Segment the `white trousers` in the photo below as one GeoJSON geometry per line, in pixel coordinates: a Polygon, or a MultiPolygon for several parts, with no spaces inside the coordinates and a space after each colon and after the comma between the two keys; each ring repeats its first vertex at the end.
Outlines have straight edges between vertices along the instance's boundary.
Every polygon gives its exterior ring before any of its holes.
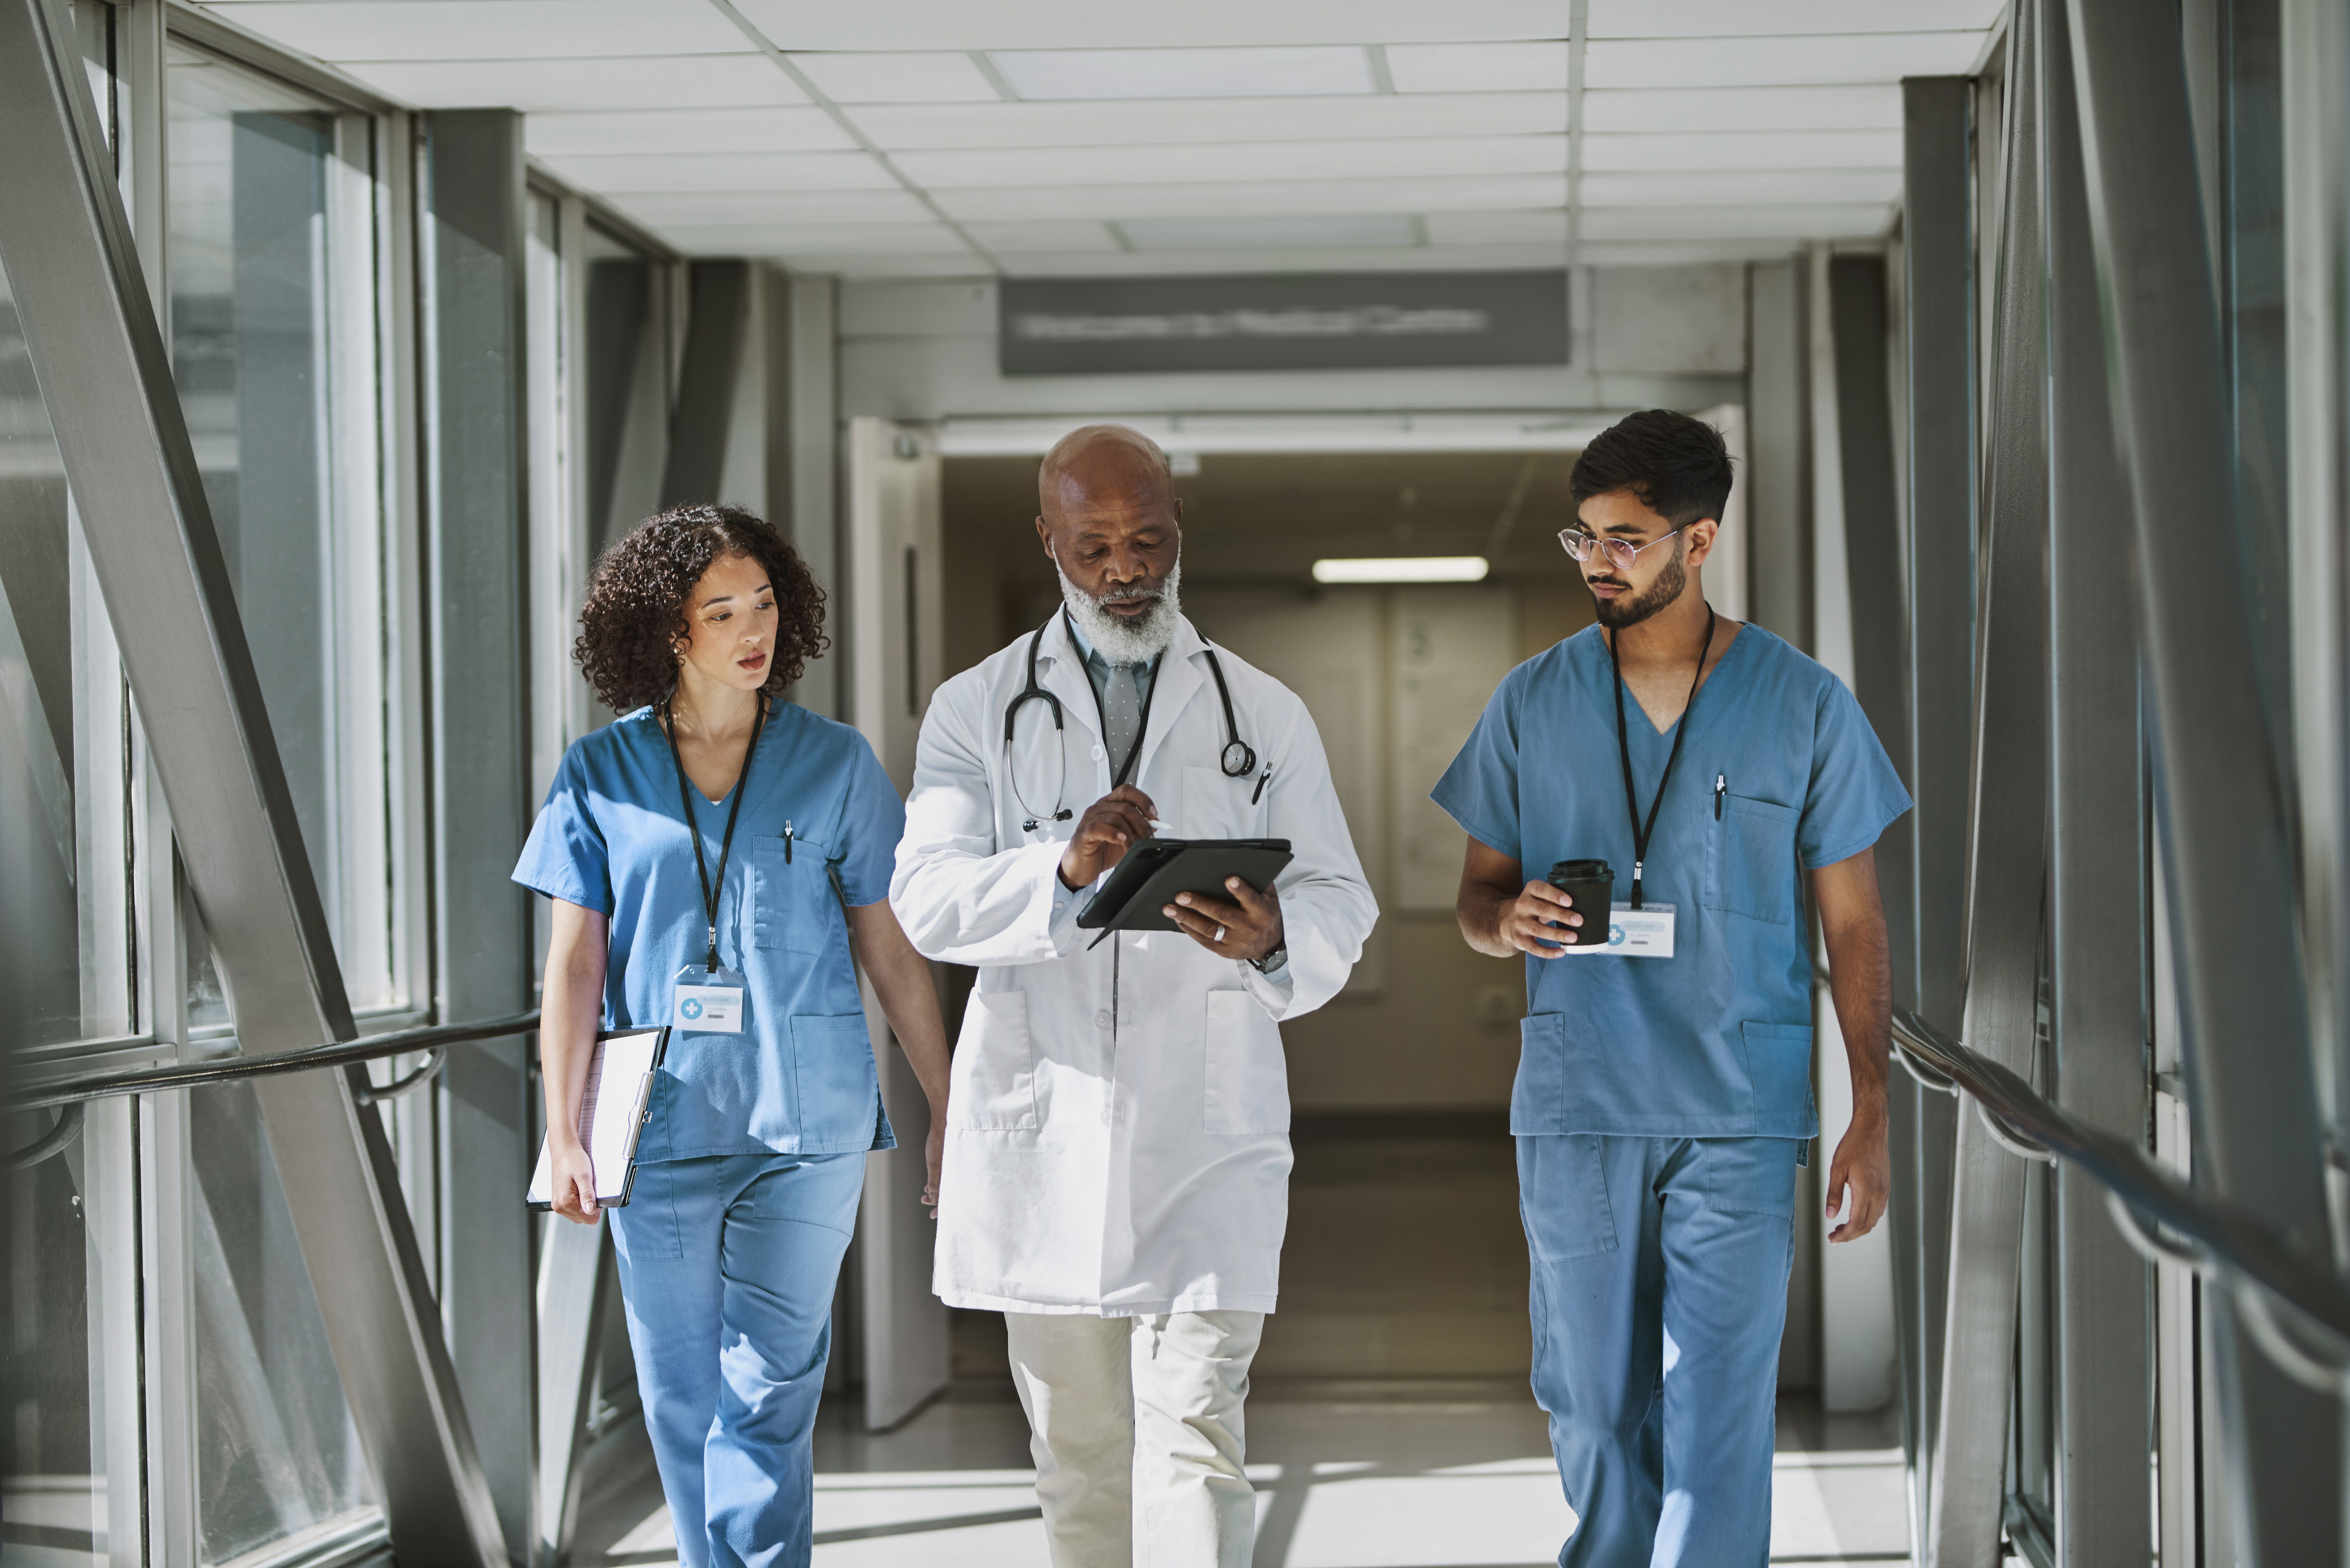
{"type": "Polygon", "coordinates": [[[1030,1423],[1037,1485],[1054,1568],[1249,1568],[1253,1544],[1254,1501],[1244,1469],[1243,1406],[1264,1314],[1215,1311],[1126,1317],[1006,1313],[1014,1378],[1030,1423]]]}

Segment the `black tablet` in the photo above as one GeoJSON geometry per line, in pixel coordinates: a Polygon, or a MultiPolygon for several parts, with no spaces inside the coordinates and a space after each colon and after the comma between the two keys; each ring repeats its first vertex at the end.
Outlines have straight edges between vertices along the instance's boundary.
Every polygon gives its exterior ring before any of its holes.
{"type": "Polygon", "coordinates": [[[1130,848],[1097,896],[1077,915],[1077,924],[1085,929],[1170,930],[1180,929],[1160,911],[1180,893],[1189,892],[1231,902],[1225,879],[1236,876],[1262,892],[1293,857],[1289,839],[1180,840],[1153,837],[1130,848]]]}

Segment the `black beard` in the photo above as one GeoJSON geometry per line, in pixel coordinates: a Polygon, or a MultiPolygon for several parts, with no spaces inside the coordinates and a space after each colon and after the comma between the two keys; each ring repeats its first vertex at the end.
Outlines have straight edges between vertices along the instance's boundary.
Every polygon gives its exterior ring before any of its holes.
{"type": "Polygon", "coordinates": [[[1620,629],[1646,620],[1675,602],[1686,589],[1688,579],[1681,543],[1677,536],[1674,554],[1663,568],[1657,581],[1646,592],[1627,597],[1620,597],[1613,600],[1595,598],[1596,618],[1600,624],[1611,629],[1620,629]]]}

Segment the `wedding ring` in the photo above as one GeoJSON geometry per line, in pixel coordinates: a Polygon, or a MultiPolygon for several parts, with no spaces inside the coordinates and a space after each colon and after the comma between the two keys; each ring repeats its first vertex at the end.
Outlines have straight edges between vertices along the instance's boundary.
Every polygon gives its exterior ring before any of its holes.
{"type": "Polygon", "coordinates": [[[1224,941],[1226,934],[1226,927],[1220,925],[1216,929],[1211,940],[1216,943],[1220,944],[1224,941]]]}

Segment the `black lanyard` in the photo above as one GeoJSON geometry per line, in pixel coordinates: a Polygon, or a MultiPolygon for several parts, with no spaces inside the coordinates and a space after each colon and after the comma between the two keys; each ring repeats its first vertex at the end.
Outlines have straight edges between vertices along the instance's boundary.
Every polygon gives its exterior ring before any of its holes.
{"type": "Polygon", "coordinates": [[[714,973],[719,966],[716,935],[719,904],[734,828],[743,795],[747,793],[748,772],[765,722],[767,703],[764,692],[760,698],[759,710],[737,778],[723,838],[715,889],[705,863],[697,819],[688,790],[688,783],[674,733],[673,702],[665,705],[667,722],[662,725],[675,764],[681,794],[681,806],[692,845],[707,921],[706,971],[714,973]]]}
{"type": "Polygon", "coordinates": [[[1695,697],[1704,673],[1716,621],[1709,603],[1708,628],[1688,701],[1677,724],[1674,741],[1644,826],[1638,805],[1625,712],[1623,679],[1612,639],[1607,640],[1616,689],[1616,714],[1624,786],[1636,846],[1629,906],[1635,911],[1643,908],[1642,877],[1645,856],[1671,774],[1687,734],[1695,697]]]}

